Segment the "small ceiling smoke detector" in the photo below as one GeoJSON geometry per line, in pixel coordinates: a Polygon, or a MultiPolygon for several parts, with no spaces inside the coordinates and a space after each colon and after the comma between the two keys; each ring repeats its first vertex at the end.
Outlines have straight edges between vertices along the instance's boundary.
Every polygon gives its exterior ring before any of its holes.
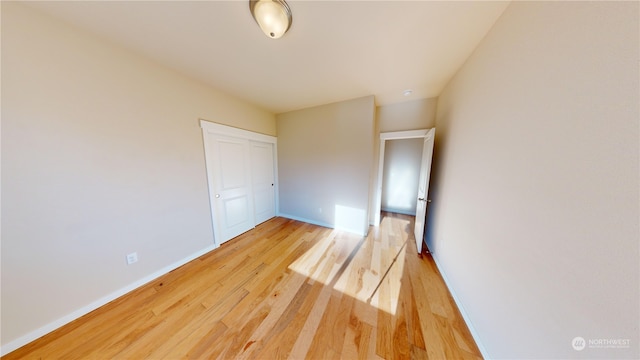
{"type": "Polygon", "coordinates": [[[410,89],[406,89],[408,90],[404,90],[402,94],[405,96],[409,96],[414,92],[410,89]]]}

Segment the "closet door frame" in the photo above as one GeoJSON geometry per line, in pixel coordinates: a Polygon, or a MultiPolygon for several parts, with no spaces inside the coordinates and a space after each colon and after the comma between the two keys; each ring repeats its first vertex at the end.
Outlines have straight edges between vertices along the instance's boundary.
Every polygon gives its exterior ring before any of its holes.
{"type": "Polygon", "coordinates": [[[215,196],[213,184],[215,177],[212,157],[208,155],[214,150],[211,147],[210,138],[217,135],[227,136],[254,141],[273,144],[274,188],[274,203],[276,216],[279,216],[279,198],[277,154],[277,139],[276,137],[242,129],[216,123],[206,120],[200,118],[200,126],[202,130],[207,178],[212,225],[214,236],[214,245],[216,248],[220,246],[219,236],[216,225],[216,219],[215,196]]]}

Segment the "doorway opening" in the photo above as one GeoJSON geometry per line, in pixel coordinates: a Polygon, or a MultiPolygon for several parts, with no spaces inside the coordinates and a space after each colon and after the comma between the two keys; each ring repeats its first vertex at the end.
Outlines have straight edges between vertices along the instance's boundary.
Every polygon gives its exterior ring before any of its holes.
{"type": "Polygon", "coordinates": [[[410,139],[397,139],[386,141],[383,168],[381,199],[381,211],[416,216],[417,199],[423,142],[423,138],[412,138],[410,139]]]}
{"type": "Polygon", "coordinates": [[[403,208],[406,213],[415,216],[415,224],[414,233],[416,246],[419,254],[421,253],[425,231],[426,216],[427,206],[429,202],[427,198],[435,133],[435,128],[421,130],[380,133],[380,147],[376,193],[373,212],[374,216],[372,225],[376,226],[380,224],[383,199],[383,191],[385,195],[386,207],[391,202],[399,202],[394,206],[403,208]],[[411,146],[418,147],[421,151],[419,158],[419,166],[415,169],[415,162],[410,160],[406,162],[401,169],[393,169],[397,172],[392,175],[392,165],[385,162],[387,152],[393,153],[388,157],[392,156],[402,158],[412,152],[411,146]],[[414,172],[418,172],[418,179],[414,190],[405,188],[384,188],[384,186],[391,185],[389,181],[407,185],[415,180],[414,172]],[[395,140],[406,140],[409,139],[417,139],[422,145],[398,142],[391,143],[395,140]],[[409,169],[410,163],[414,164],[414,169],[409,169]],[[396,196],[388,191],[397,192],[396,196]],[[388,175],[385,183],[385,171],[388,175]],[[412,205],[415,210],[411,211],[412,205]],[[410,195],[413,199],[409,200],[410,195]]]}

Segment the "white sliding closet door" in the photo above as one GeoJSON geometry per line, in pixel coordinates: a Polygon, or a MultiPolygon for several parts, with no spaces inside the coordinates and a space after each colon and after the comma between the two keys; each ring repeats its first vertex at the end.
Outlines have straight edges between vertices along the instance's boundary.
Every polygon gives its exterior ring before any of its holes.
{"type": "Polygon", "coordinates": [[[275,216],[275,188],[274,165],[274,149],[273,144],[260,142],[250,141],[251,153],[251,162],[254,202],[255,223],[259,224],[275,216]]]}
{"type": "Polygon", "coordinates": [[[214,241],[217,246],[249,230],[276,215],[277,202],[276,198],[277,180],[276,154],[277,150],[276,138],[271,136],[251,132],[205,121],[201,121],[205,151],[205,156],[214,234],[214,241]]]}
{"type": "Polygon", "coordinates": [[[217,216],[217,233],[220,244],[249,230],[255,226],[251,178],[251,161],[248,141],[244,139],[228,137],[219,135],[212,136],[213,154],[212,164],[213,168],[213,196],[211,200],[217,216]]]}

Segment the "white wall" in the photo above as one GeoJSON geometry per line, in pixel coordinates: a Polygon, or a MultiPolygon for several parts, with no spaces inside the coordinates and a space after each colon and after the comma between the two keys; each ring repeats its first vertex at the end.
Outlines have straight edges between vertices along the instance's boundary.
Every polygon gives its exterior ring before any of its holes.
{"type": "Polygon", "coordinates": [[[639,17],[639,2],[513,2],[441,95],[438,104],[434,196],[429,246],[489,357],[514,359],[605,358],[639,358],[639,130],[639,17]],[[588,340],[620,339],[625,348],[590,348],[588,340]],[[578,353],[570,343],[575,336],[587,340],[587,348],[578,353]]]}
{"type": "Polygon", "coordinates": [[[210,248],[213,244],[202,138],[198,120],[202,118],[275,136],[274,115],[214,90],[104,41],[21,5],[2,2],[2,178],[2,349],[4,353],[82,314],[113,296],[210,248]],[[138,252],[139,263],[126,266],[125,254],[138,252]]]}
{"type": "Polygon", "coordinates": [[[381,208],[384,211],[396,212],[415,216],[417,203],[418,187],[424,139],[420,138],[411,139],[389,140],[385,141],[385,146],[381,208]]]}
{"type": "Polygon", "coordinates": [[[434,128],[435,124],[436,116],[437,98],[428,98],[408,101],[395,104],[380,106],[376,107],[376,116],[379,123],[379,132],[385,132],[401,131],[434,128]]]}
{"type": "Polygon", "coordinates": [[[373,96],[360,98],[276,115],[277,117],[279,189],[280,197],[279,207],[281,215],[327,226],[340,228],[358,233],[366,233],[368,229],[369,188],[373,159],[374,125],[374,106],[373,96]]]}
{"type": "MultiPolygon", "coordinates": [[[[371,184],[372,192],[370,198],[373,200],[375,196],[378,196],[376,190],[380,188],[383,184],[378,184],[379,160],[380,138],[380,132],[388,132],[427,129],[435,127],[437,98],[430,98],[426,99],[411,100],[395,104],[380,106],[376,107],[375,124],[376,122],[374,145],[374,160],[371,184]]],[[[375,223],[374,214],[375,202],[371,200],[370,221],[371,225],[375,223]]]]}

